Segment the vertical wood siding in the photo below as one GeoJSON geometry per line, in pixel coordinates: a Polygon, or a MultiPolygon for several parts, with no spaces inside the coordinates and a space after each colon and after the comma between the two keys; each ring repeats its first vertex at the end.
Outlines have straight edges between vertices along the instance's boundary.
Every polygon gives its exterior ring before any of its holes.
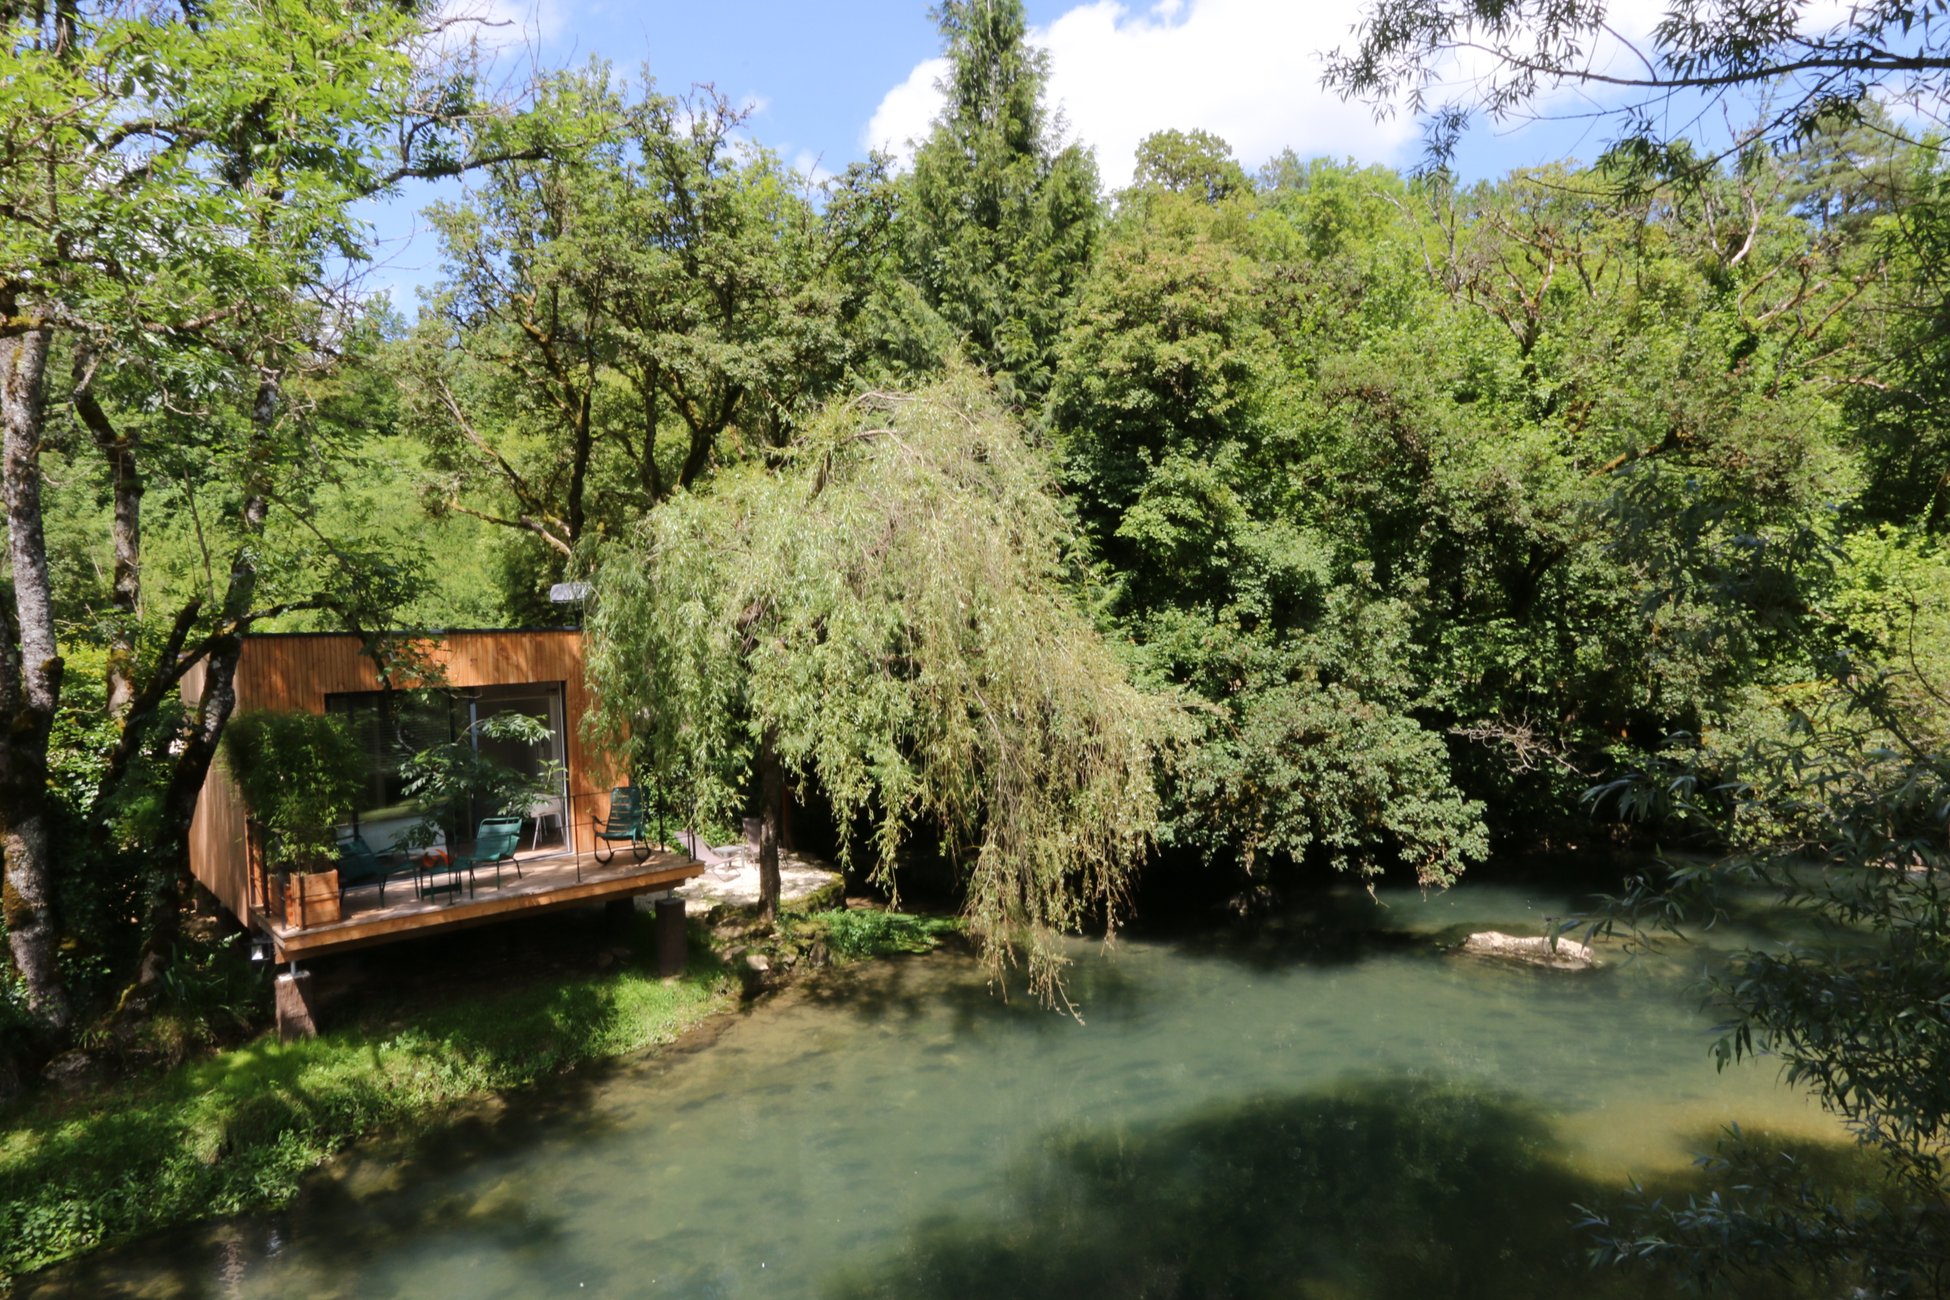
{"type": "MultiPolygon", "coordinates": [[[[559,682],[563,686],[565,741],[571,806],[568,824],[576,851],[593,849],[592,818],[607,814],[608,792],[617,779],[607,756],[585,745],[581,725],[589,704],[580,631],[453,632],[422,642],[419,648],[430,668],[425,684],[459,688],[559,682]]],[[[324,712],[327,695],[382,689],[372,661],[360,653],[360,639],[340,634],[288,634],[247,638],[236,675],[237,711],[272,710],[324,712]]],[[[249,920],[243,803],[220,758],[200,794],[190,836],[191,867],[196,876],[241,918],[249,920]]],[[[200,666],[182,683],[185,701],[195,701],[201,694],[204,676],[200,666]]]]}

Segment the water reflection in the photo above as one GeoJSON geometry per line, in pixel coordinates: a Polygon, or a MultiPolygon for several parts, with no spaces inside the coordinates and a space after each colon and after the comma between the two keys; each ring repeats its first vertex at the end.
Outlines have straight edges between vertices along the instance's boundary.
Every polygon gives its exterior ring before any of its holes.
{"type": "Polygon", "coordinates": [[[1043,1011],[1017,991],[1002,1001],[966,954],[875,964],[805,986],[728,1024],[707,1050],[553,1082],[415,1144],[369,1150],[318,1179],[294,1209],[134,1247],[33,1281],[26,1295],[325,1296],[577,1294],[766,1297],[893,1295],[1407,1296],[1660,1293],[1642,1277],[1587,1276],[1570,1207],[1617,1193],[1633,1173],[1664,1189],[1688,1186],[1691,1156],[1732,1119],[1825,1138],[1835,1127],[1761,1070],[1714,1073],[1706,1055],[1710,1025],[1686,990],[1706,958],[1693,951],[1566,977],[1442,956],[1440,936],[1461,925],[1531,930],[1568,900],[1539,891],[1465,887],[1445,895],[1330,900],[1267,934],[1077,945],[1071,983],[1086,1022],[1043,1011]]]}

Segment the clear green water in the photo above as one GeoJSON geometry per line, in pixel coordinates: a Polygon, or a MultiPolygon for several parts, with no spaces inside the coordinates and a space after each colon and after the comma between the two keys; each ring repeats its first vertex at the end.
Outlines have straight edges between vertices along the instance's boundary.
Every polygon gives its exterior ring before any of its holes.
{"type": "Polygon", "coordinates": [[[756,1007],[699,1050],[572,1081],[461,1123],[434,1142],[353,1158],[289,1213],[224,1225],[194,1240],[141,1247],[41,1279],[38,1293],[263,1296],[1218,1296],[1395,1297],[1660,1294],[1644,1280],[1585,1274],[1571,1206],[1611,1197],[1627,1176],[1676,1178],[1727,1122],[1828,1140],[1835,1126],[1761,1065],[1715,1074],[1695,980],[1719,948],[1769,934],[1764,914],[1694,945],[1591,973],[1546,973],[1437,954],[1414,937],[1493,927],[1533,932],[1567,901],[1511,888],[1468,884],[1441,896],[1352,894],[1258,938],[1078,945],[1071,986],[1086,1023],[991,995],[974,963],[955,955],[881,963],[832,976],[756,1007]]]}

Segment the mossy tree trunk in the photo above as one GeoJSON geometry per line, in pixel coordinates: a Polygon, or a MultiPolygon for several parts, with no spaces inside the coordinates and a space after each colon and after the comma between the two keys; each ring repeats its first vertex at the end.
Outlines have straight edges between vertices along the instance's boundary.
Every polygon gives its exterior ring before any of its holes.
{"type": "MultiPolygon", "coordinates": [[[[66,1028],[73,1011],[56,962],[59,934],[54,913],[47,777],[47,748],[64,669],[56,641],[49,567],[44,543],[39,456],[44,434],[45,372],[52,330],[40,326],[0,340],[0,430],[4,446],[3,484],[11,566],[11,607],[2,614],[11,635],[0,647],[0,806],[0,849],[4,849],[4,884],[0,891],[12,960],[24,984],[29,1011],[40,1024],[57,1031],[66,1028]]],[[[32,305],[8,297],[0,302],[0,315],[17,318],[32,305]]]]}
{"type": "Polygon", "coordinates": [[[777,731],[775,727],[766,727],[757,762],[762,805],[759,853],[759,905],[761,919],[768,924],[776,920],[780,906],[782,886],[779,856],[783,832],[784,774],[777,748],[777,731]]]}

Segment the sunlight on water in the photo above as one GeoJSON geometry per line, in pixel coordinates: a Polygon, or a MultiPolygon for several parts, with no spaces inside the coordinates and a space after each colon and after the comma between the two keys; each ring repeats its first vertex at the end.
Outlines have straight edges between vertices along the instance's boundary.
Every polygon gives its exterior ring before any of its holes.
{"type": "Polygon", "coordinates": [[[1612,1293],[1586,1286],[1569,1208],[1639,1176],[1680,1172],[1725,1124],[1832,1139],[1836,1125],[1757,1065],[1715,1074],[1696,980],[1715,951],[1754,936],[1742,930],[1592,972],[1546,973],[1439,954],[1418,939],[1490,927],[1537,930],[1565,901],[1473,884],[1434,897],[1349,895],[1247,942],[1221,939],[1079,945],[1071,985],[1086,1023],[992,996],[970,960],[948,956],[883,963],[838,974],[757,1007],[704,1049],[543,1090],[414,1149],[350,1160],[296,1212],[228,1225],[170,1257],[153,1245],[45,1279],[42,1293],[271,1296],[618,1295],[728,1296],[1210,1294],[1351,1296],[1612,1293]]]}

